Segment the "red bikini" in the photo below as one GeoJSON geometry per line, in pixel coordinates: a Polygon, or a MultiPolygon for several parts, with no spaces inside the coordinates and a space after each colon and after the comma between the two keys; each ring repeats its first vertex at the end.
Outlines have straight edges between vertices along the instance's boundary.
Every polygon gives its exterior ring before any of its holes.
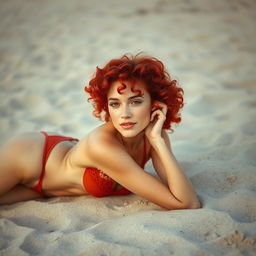
{"type": "Polygon", "coordinates": [[[77,141],[79,140],[71,137],[70,137],[55,135],[48,135],[46,132],[42,131],[41,132],[45,137],[45,141],[43,154],[42,161],[42,167],[40,177],[38,183],[34,186],[30,188],[35,191],[44,197],[45,197],[45,195],[42,189],[43,177],[44,179],[45,171],[45,166],[49,156],[54,147],[59,143],[63,141],[77,141]]]}
{"type": "MultiPolygon", "coordinates": [[[[83,178],[83,184],[86,191],[93,196],[98,197],[102,197],[114,195],[126,195],[131,193],[130,191],[123,187],[116,190],[114,188],[117,183],[107,175],[101,171],[95,168],[85,168],[83,178]]],[[[45,172],[45,166],[48,158],[53,148],[59,143],[63,141],[79,141],[77,139],[70,137],[55,135],[49,135],[43,131],[41,132],[45,137],[44,151],[42,161],[42,168],[38,184],[30,188],[35,191],[44,197],[46,197],[42,189],[42,185],[45,172]]],[[[143,161],[141,166],[143,169],[147,159],[146,141],[144,137],[144,150],[143,161]]]]}
{"type": "MultiPolygon", "coordinates": [[[[113,190],[117,183],[111,178],[107,175],[105,174],[101,171],[95,168],[86,168],[84,172],[83,181],[84,187],[88,193],[96,197],[102,197],[114,195],[127,195],[131,193],[130,191],[123,187],[120,188],[116,190],[113,190]]],[[[147,161],[146,146],[146,141],[144,137],[144,146],[143,161],[141,167],[144,168],[144,166],[147,161]]]]}

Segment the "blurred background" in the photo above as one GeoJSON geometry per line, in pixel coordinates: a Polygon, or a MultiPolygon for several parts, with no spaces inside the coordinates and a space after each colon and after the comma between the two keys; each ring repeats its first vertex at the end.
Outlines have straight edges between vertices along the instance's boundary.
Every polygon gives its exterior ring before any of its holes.
{"type": "MultiPolygon", "coordinates": [[[[22,0],[1,0],[0,15],[0,138],[2,144],[11,136],[19,132],[44,130],[55,131],[69,135],[80,137],[101,123],[91,115],[92,107],[87,101],[87,96],[84,91],[97,66],[101,67],[112,58],[119,57],[126,53],[134,53],[143,52],[162,60],[173,78],[177,79],[185,91],[185,106],[183,112],[183,121],[174,136],[181,139],[185,139],[203,129],[217,130],[220,126],[237,119],[234,115],[243,115],[248,107],[256,107],[256,101],[252,99],[246,100],[247,96],[255,94],[256,82],[255,34],[256,2],[252,0],[205,0],[146,0],[142,1],[132,0],[125,1],[115,0],[102,1],[98,0],[22,0]],[[238,107],[237,99],[242,111],[238,113],[233,114],[231,110],[238,107]]],[[[256,116],[251,113],[243,129],[249,134],[255,131],[247,125],[256,116]]],[[[203,142],[206,138],[196,138],[203,142]]]]}
{"type": "MultiPolygon", "coordinates": [[[[85,254],[120,255],[165,255],[169,254],[182,255],[252,255],[255,250],[256,192],[256,50],[256,0],[63,0],[0,0],[0,146],[16,133],[45,130],[80,138],[101,123],[92,114],[92,107],[84,90],[97,66],[101,67],[111,59],[119,57],[126,53],[144,52],[161,60],[173,78],[178,80],[185,93],[185,105],[182,111],[182,121],[170,136],[174,154],[194,185],[204,208],[196,211],[167,212],[147,211],[154,209],[151,203],[143,203],[136,195],[124,199],[112,198],[57,198],[44,201],[31,201],[1,209],[1,234],[0,253],[12,255],[38,254],[43,255],[82,255],[82,250],[85,254]]],[[[155,174],[150,160],[145,169],[155,174]]]]}

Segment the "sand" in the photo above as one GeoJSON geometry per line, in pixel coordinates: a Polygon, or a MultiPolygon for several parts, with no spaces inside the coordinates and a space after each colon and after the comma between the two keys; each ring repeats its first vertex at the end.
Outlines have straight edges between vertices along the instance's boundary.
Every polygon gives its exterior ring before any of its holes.
{"type": "MultiPolygon", "coordinates": [[[[53,198],[23,202],[7,206],[0,206],[0,255],[156,255],[194,255],[198,256],[223,255],[231,256],[256,255],[256,57],[255,0],[219,1],[178,1],[156,0],[140,1],[60,0],[50,1],[11,0],[1,1],[0,18],[0,140],[2,144],[15,134],[28,131],[53,131],[80,138],[101,123],[91,116],[92,107],[87,102],[83,89],[90,79],[97,65],[102,66],[110,59],[126,53],[144,52],[162,60],[173,77],[184,87],[186,104],[182,112],[183,122],[174,128],[174,132],[170,137],[175,155],[194,185],[203,205],[203,209],[167,211],[135,195],[97,199],[90,196],[53,198]]],[[[148,162],[146,170],[153,173],[152,163],[148,162]]]]}

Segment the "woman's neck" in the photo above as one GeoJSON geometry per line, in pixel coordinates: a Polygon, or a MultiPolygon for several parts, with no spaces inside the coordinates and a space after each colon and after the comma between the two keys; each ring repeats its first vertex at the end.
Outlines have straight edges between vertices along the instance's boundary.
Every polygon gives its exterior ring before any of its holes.
{"type": "Polygon", "coordinates": [[[144,134],[145,134],[143,130],[142,132],[141,132],[134,137],[124,137],[118,132],[119,137],[121,142],[128,151],[133,151],[137,149],[138,149],[142,142],[143,144],[144,140],[144,134]]]}
{"type": "Polygon", "coordinates": [[[133,152],[137,150],[141,144],[142,143],[144,143],[145,132],[144,130],[140,132],[140,133],[133,137],[126,137],[122,136],[122,134],[115,128],[111,122],[109,122],[104,125],[108,127],[108,128],[113,131],[116,137],[119,141],[126,149],[129,152],[133,152]]]}

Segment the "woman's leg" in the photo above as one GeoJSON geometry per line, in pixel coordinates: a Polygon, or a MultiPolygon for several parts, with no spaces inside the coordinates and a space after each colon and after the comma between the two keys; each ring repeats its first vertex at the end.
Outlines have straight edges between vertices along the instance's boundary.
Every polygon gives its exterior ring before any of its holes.
{"type": "Polygon", "coordinates": [[[22,173],[19,173],[19,167],[17,164],[19,156],[16,156],[16,162],[15,160],[15,156],[17,149],[13,142],[12,143],[8,143],[7,145],[0,149],[0,197],[4,194],[11,190],[13,188],[19,183],[21,182],[22,178],[22,173]]]}
{"type": "Polygon", "coordinates": [[[0,149],[0,204],[8,204],[20,201],[38,198],[41,197],[39,194],[23,185],[29,180],[35,175],[30,169],[29,167],[34,170],[36,169],[41,170],[37,165],[31,165],[31,159],[40,158],[41,151],[40,147],[41,143],[40,135],[28,134],[17,136],[0,149]]]}
{"type": "Polygon", "coordinates": [[[11,190],[6,193],[2,196],[0,196],[0,205],[10,204],[22,201],[30,200],[40,198],[42,198],[42,196],[36,192],[31,189],[26,187],[23,185],[17,185],[11,190]]]}

